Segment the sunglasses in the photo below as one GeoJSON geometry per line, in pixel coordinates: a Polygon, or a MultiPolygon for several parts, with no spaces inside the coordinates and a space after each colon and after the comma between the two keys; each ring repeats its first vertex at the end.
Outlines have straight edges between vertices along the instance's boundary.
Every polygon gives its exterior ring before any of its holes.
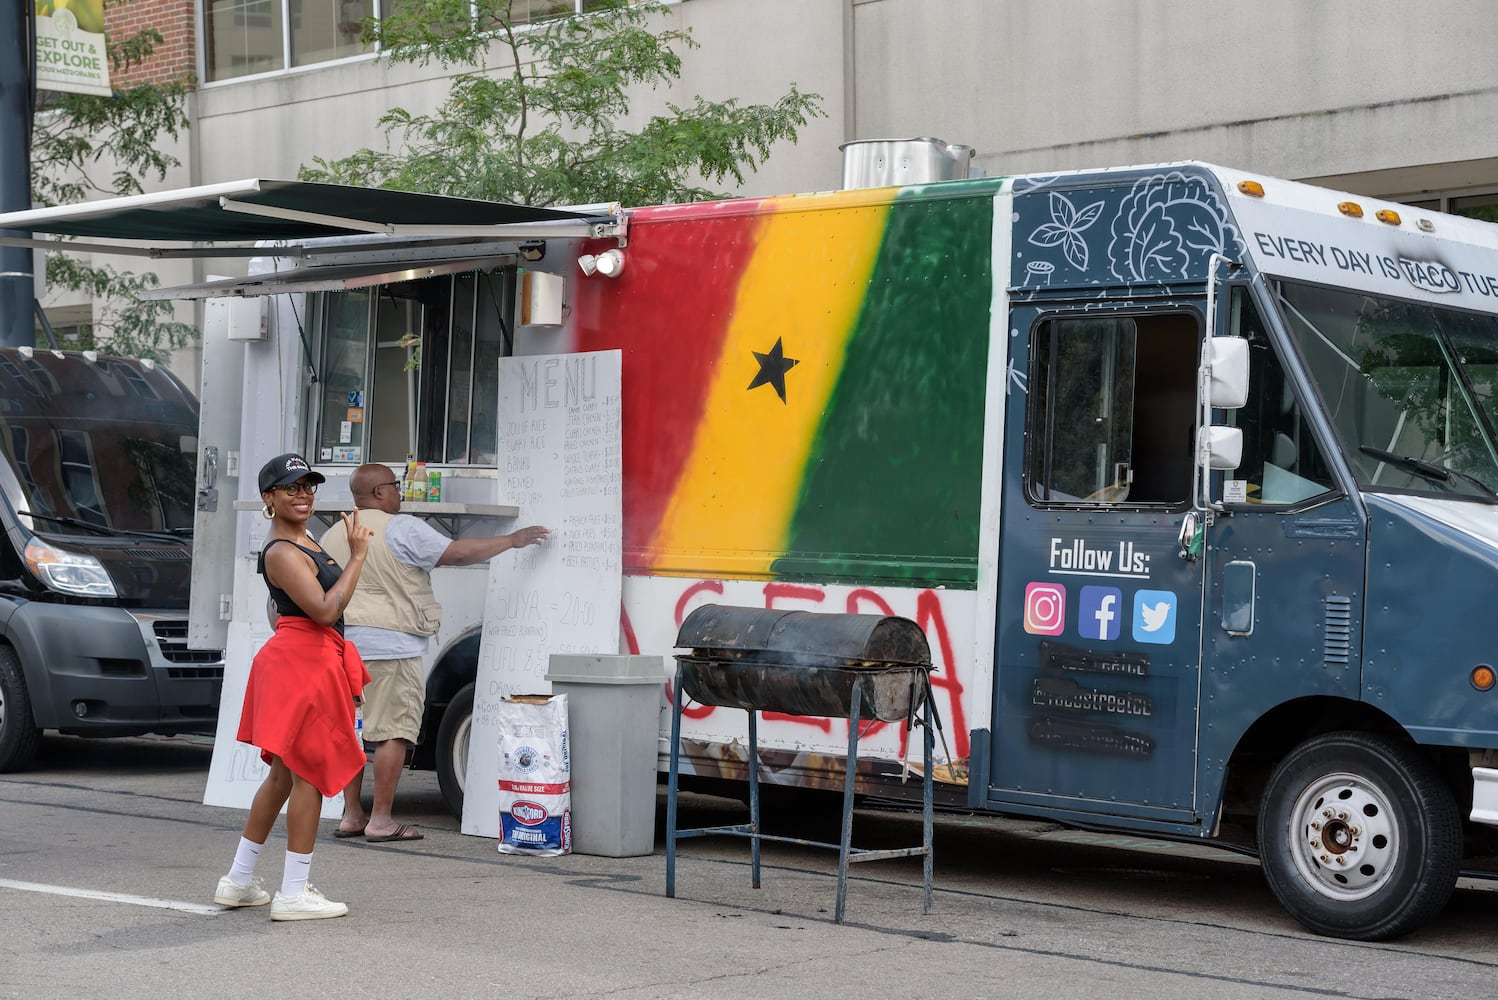
{"type": "Polygon", "coordinates": [[[310,496],[315,494],[318,488],[318,484],[313,482],[294,482],[294,483],[277,486],[273,488],[283,491],[288,497],[294,497],[304,493],[310,496]]]}
{"type": "Polygon", "coordinates": [[[399,488],[401,484],[399,480],[398,480],[375,484],[372,490],[387,486],[393,486],[399,488]]]}

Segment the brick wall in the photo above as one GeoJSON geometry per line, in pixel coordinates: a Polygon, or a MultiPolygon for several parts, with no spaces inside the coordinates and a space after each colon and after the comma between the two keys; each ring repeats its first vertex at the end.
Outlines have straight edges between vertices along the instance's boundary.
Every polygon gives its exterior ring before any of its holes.
{"type": "Polygon", "coordinates": [[[155,28],[163,37],[163,41],[144,62],[127,71],[111,68],[111,86],[123,88],[142,83],[158,83],[195,72],[195,39],[196,35],[195,0],[106,0],[106,27],[112,38],[130,37],[144,28],[155,28]]]}

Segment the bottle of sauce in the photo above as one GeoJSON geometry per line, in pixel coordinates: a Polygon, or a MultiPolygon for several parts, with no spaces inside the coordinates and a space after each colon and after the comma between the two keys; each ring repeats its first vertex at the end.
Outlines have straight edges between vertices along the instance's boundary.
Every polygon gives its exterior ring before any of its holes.
{"type": "Polygon", "coordinates": [[[414,481],[417,464],[412,453],[408,452],[403,480],[401,486],[401,495],[403,500],[413,500],[414,481]]]}

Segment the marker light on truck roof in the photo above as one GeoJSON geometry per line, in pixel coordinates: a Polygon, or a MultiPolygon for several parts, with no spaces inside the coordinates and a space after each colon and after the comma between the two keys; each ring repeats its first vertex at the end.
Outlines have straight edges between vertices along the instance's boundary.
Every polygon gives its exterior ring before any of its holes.
{"type": "Polygon", "coordinates": [[[88,554],[59,549],[33,537],[26,545],[24,559],[31,572],[49,589],[68,595],[105,598],[115,598],[117,594],[113,582],[98,559],[88,554]]]}
{"type": "Polygon", "coordinates": [[[1360,205],[1357,203],[1349,201],[1345,201],[1338,204],[1338,210],[1344,215],[1355,218],[1362,218],[1364,213],[1360,205]]]}
{"type": "Polygon", "coordinates": [[[1470,679],[1473,687],[1479,691],[1490,691],[1498,681],[1498,677],[1492,667],[1485,664],[1480,664],[1472,670],[1470,679]]]}
{"type": "Polygon", "coordinates": [[[1382,222],[1393,225],[1400,225],[1402,220],[1400,216],[1396,211],[1388,209],[1380,209],[1375,213],[1375,217],[1382,222]]]}
{"type": "Polygon", "coordinates": [[[1263,186],[1260,182],[1252,180],[1243,180],[1238,183],[1237,188],[1242,194],[1254,197],[1264,197],[1265,193],[1263,186]]]}

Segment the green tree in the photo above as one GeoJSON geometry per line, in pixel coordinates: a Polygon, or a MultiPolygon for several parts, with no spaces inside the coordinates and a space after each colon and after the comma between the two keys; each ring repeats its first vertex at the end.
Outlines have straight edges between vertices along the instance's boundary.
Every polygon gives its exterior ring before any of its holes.
{"type": "MultiPolygon", "coordinates": [[[[39,91],[31,138],[31,180],[33,200],[41,207],[81,201],[93,194],[128,195],[142,193],[142,178],[154,176],[160,181],[179,161],[161,148],[162,138],[176,139],[189,126],[183,102],[193,80],[181,77],[164,83],[137,83],[106,96],[39,91]],[[109,172],[105,180],[95,177],[103,170],[109,172]]],[[[174,321],[171,302],[141,302],[135,294],[159,283],[155,275],[91,266],[75,255],[49,250],[46,270],[48,285],[86,293],[95,301],[89,346],[108,353],[165,360],[170,351],[194,341],[199,333],[193,325],[174,321]]],[[[147,27],[127,37],[105,36],[113,73],[120,74],[142,64],[164,40],[159,31],[147,27]]],[[[119,7],[135,0],[109,0],[107,7],[119,7]]]]}
{"type": "Polygon", "coordinates": [[[659,29],[659,1],[595,0],[586,13],[517,26],[513,0],[406,0],[382,21],[366,21],[365,40],[377,43],[392,62],[465,69],[454,78],[450,94],[433,115],[417,115],[397,106],[381,117],[387,150],[362,149],[342,159],[316,159],[300,173],[301,178],[546,206],[614,201],[637,205],[690,201],[724,196],[703,184],[741,183],[779,140],[796,140],[799,128],[822,114],[819,95],[803,93],[793,86],[773,104],[744,104],[737,100],[709,101],[697,96],[689,106],[667,105],[669,113],[652,117],[637,129],[626,128],[631,92],[673,84],[682,75],[679,50],[697,47],[688,30],[659,29]]]}

